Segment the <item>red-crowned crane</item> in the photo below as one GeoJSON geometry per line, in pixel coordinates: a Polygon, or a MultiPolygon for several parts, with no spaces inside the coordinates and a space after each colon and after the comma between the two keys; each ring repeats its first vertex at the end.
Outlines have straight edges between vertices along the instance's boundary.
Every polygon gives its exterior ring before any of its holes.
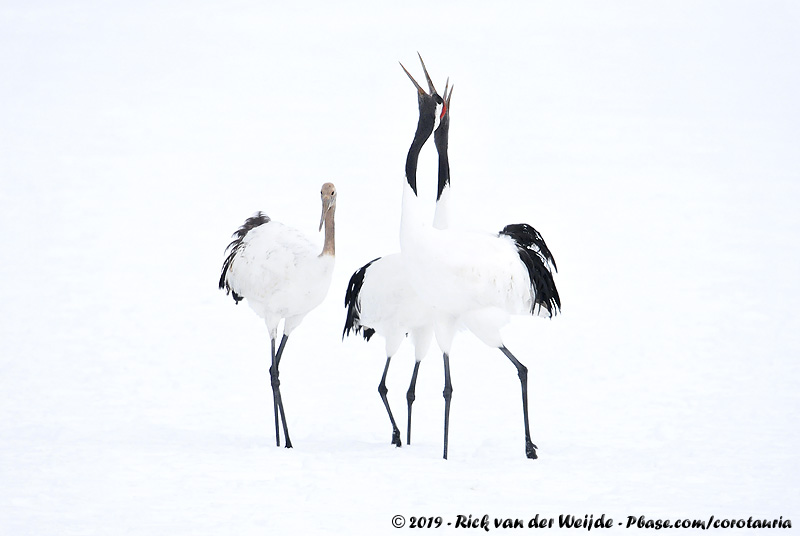
{"type": "Polygon", "coordinates": [[[280,447],[279,416],[282,423],[286,448],[292,448],[281,395],[278,367],[289,336],[309,312],[321,304],[329,289],[333,273],[335,252],[335,237],[334,218],[337,194],[334,185],[328,182],[322,185],[321,193],[322,207],[319,230],[325,227],[325,237],[322,251],[301,232],[271,219],[260,211],[249,219],[233,234],[234,240],[228,245],[218,287],[231,294],[236,303],[244,299],[257,315],[265,320],[271,340],[271,360],[270,375],[273,394],[276,442],[280,447]],[[278,328],[280,320],[284,321],[282,338],[276,352],[278,328]]]}
{"type": "MultiPolygon", "coordinates": [[[[376,333],[385,340],[386,362],[378,389],[392,426],[392,443],[399,448],[402,444],[399,429],[392,413],[387,396],[386,378],[391,360],[408,334],[415,349],[415,363],[409,388],[406,394],[408,414],[406,443],[411,444],[411,423],[412,405],[415,399],[415,387],[420,363],[427,353],[433,334],[433,310],[416,293],[406,279],[404,273],[405,266],[399,253],[374,259],[356,271],[350,279],[345,296],[345,305],[347,313],[343,335],[360,334],[368,341],[376,333]]],[[[431,94],[421,92],[419,102],[420,118],[409,155],[413,153],[414,165],[421,148],[430,136],[437,116],[440,122],[434,133],[435,143],[440,156],[439,179],[434,226],[440,228],[447,228],[447,201],[449,197],[449,171],[446,158],[449,123],[449,107],[452,90],[446,85],[443,99],[437,94],[425,70],[431,94]],[[441,105],[441,111],[437,113],[437,107],[441,105]]]]}
{"type": "MultiPolygon", "coordinates": [[[[499,349],[516,367],[521,385],[525,436],[525,450],[527,458],[536,459],[536,448],[531,439],[528,413],[527,368],[503,345],[500,330],[512,314],[529,314],[551,317],[560,310],[561,302],[554,281],[553,272],[557,271],[555,261],[542,236],[528,224],[507,225],[500,233],[488,234],[430,227],[420,209],[416,183],[416,153],[409,152],[406,164],[406,178],[403,189],[400,236],[401,254],[407,280],[420,297],[434,310],[434,329],[437,342],[443,353],[445,372],[444,458],[447,459],[450,403],[452,396],[449,356],[453,339],[458,328],[463,325],[486,344],[499,349]]],[[[414,81],[420,104],[432,98],[414,81]]]]}

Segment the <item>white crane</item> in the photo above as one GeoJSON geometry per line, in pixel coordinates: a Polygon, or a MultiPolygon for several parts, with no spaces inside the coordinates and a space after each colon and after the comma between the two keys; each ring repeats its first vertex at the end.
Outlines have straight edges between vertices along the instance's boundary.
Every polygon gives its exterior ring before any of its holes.
{"type": "MultiPolygon", "coordinates": [[[[434,312],[428,304],[419,298],[405,277],[404,272],[405,266],[399,253],[374,259],[356,271],[350,279],[345,296],[345,305],[347,313],[343,335],[360,334],[368,341],[376,333],[385,340],[386,361],[378,390],[389,416],[392,427],[392,444],[398,447],[402,445],[400,433],[390,407],[387,396],[386,378],[391,360],[399,348],[404,338],[409,334],[415,350],[415,363],[409,388],[406,394],[408,415],[406,443],[411,444],[411,423],[412,405],[415,399],[415,387],[420,363],[427,353],[433,334],[434,312]]],[[[449,170],[446,152],[449,126],[449,110],[452,88],[448,91],[449,82],[445,88],[444,99],[437,94],[425,70],[431,93],[419,102],[421,118],[430,108],[440,120],[434,136],[439,155],[439,179],[434,226],[440,228],[447,228],[447,201],[449,197],[449,170]],[[437,107],[441,105],[441,111],[436,113],[437,107]]],[[[433,130],[433,123],[420,120],[410,152],[414,152],[414,167],[417,156],[433,130]]]]}
{"type": "Polygon", "coordinates": [[[244,298],[257,315],[265,320],[271,340],[271,362],[270,373],[274,404],[276,443],[280,447],[279,418],[282,423],[286,448],[292,448],[281,397],[278,368],[288,337],[309,312],[321,304],[329,289],[333,273],[335,252],[335,237],[334,218],[336,203],[336,188],[329,182],[322,185],[321,193],[322,207],[319,230],[325,227],[325,237],[322,252],[301,232],[271,219],[260,211],[249,219],[233,234],[234,240],[228,245],[218,287],[231,294],[236,304],[244,298]],[[276,353],[278,326],[284,320],[282,337],[276,353]]]}
{"type": "MultiPolygon", "coordinates": [[[[508,225],[496,235],[449,229],[438,229],[427,224],[417,196],[416,177],[416,156],[413,143],[406,162],[406,179],[403,190],[400,238],[401,256],[408,282],[417,293],[434,311],[434,330],[437,342],[443,353],[445,376],[444,459],[448,452],[449,413],[452,394],[449,357],[453,339],[458,328],[464,326],[486,344],[500,350],[516,367],[522,391],[526,457],[536,459],[536,447],[531,440],[528,414],[527,369],[503,344],[500,329],[508,320],[511,314],[529,314],[551,317],[560,310],[561,304],[552,274],[557,270],[555,261],[541,235],[528,224],[508,225]]],[[[422,106],[432,98],[415,82],[420,108],[420,123],[433,125],[436,118],[429,105],[422,106]]]]}

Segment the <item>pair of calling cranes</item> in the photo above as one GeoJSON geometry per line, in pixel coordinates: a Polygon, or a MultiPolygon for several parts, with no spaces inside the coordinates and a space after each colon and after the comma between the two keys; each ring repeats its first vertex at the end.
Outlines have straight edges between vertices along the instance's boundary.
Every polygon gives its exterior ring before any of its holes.
{"type": "MultiPolygon", "coordinates": [[[[392,424],[392,445],[401,446],[400,432],[387,399],[386,379],[390,362],[406,336],[411,335],[416,360],[406,397],[408,407],[407,444],[411,443],[411,412],[419,366],[434,336],[443,354],[445,375],[444,396],[445,402],[443,458],[447,459],[450,402],[452,395],[449,358],[452,342],[459,326],[465,326],[484,343],[501,351],[517,369],[522,394],[526,457],[537,459],[536,448],[531,439],[528,414],[527,369],[504,345],[499,331],[511,314],[528,314],[550,318],[560,312],[561,302],[553,277],[557,265],[541,234],[528,224],[510,224],[497,234],[486,234],[448,229],[447,216],[450,182],[448,147],[450,101],[453,87],[446,85],[443,97],[438,94],[420,56],[429,91],[424,90],[401,64],[417,90],[419,121],[406,161],[400,232],[401,253],[376,258],[357,270],[350,279],[345,295],[346,319],[343,335],[359,334],[368,340],[376,333],[385,339],[386,362],[378,390],[392,424]],[[416,178],[418,155],[432,133],[439,157],[437,200],[433,226],[428,225],[418,200],[416,178]]],[[[287,448],[291,446],[281,394],[278,368],[289,336],[307,314],[324,300],[331,282],[335,257],[334,220],[337,193],[333,183],[324,183],[321,190],[322,210],[319,229],[326,228],[322,252],[299,231],[274,221],[260,212],[244,221],[227,248],[219,284],[237,303],[244,299],[267,324],[271,341],[270,377],[273,394],[276,440],[279,447],[281,424],[287,448]],[[284,319],[283,334],[278,344],[278,324],[284,319]]]]}

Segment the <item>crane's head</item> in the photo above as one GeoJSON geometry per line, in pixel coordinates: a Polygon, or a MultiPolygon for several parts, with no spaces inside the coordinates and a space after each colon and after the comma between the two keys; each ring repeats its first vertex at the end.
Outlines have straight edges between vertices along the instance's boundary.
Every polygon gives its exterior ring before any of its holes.
{"type": "Polygon", "coordinates": [[[420,54],[418,53],[419,58],[421,62],[426,80],[430,91],[426,92],[416,81],[406,68],[400,63],[401,66],[416,88],[418,92],[418,98],[420,110],[420,118],[433,115],[434,121],[434,128],[437,128],[445,112],[445,101],[437,92],[430,77],[420,54]]]}
{"type": "Polygon", "coordinates": [[[335,212],[336,198],[336,189],[333,183],[327,182],[322,185],[321,191],[322,209],[319,229],[321,232],[327,214],[335,212]]]}

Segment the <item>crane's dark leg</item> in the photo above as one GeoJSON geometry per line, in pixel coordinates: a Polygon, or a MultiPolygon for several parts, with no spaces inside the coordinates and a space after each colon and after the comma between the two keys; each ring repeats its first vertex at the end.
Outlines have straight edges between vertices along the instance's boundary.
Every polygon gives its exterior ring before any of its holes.
{"type": "Polygon", "coordinates": [[[415,399],[415,389],[420,362],[421,361],[416,361],[409,388],[406,395],[408,407],[407,443],[409,446],[411,443],[411,425],[412,405],[415,399]]]}
{"type": "Polygon", "coordinates": [[[283,336],[276,355],[277,363],[279,365],[285,346],[289,336],[284,334],[283,336]]]}
{"type": "Polygon", "coordinates": [[[274,339],[273,342],[273,364],[270,370],[272,385],[273,389],[274,403],[276,410],[276,427],[277,445],[280,446],[278,430],[278,414],[280,414],[280,418],[282,422],[284,434],[286,441],[285,448],[292,448],[292,444],[288,433],[288,429],[281,395],[279,387],[280,386],[278,366],[286,343],[289,337],[284,334],[278,349],[277,353],[274,353],[274,339]]]}
{"type": "Polygon", "coordinates": [[[378,387],[378,391],[385,406],[391,422],[393,430],[391,443],[397,447],[401,447],[400,433],[392,413],[390,407],[387,397],[388,390],[385,383],[386,378],[391,359],[391,356],[388,356],[386,362],[381,381],[378,387]]]}
{"type": "Polygon", "coordinates": [[[279,381],[277,377],[276,358],[275,343],[275,339],[271,337],[271,365],[269,370],[273,395],[273,399],[275,426],[276,446],[280,447],[280,434],[278,402],[278,389],[279,381]]]}
{"type": "Polygon", "coordinates": [[[537,447],[532,443],[529,426],[527,387],[527,368],[519,361],[512,354],[504,345],[498,348],[508,357],[517,369],[521,385],[523,404],[524,423],[525,433],[525,444],[526,456],[530,459],[535,459],[538,457],[536,453],[537,447]]]}
{"type": "Polygon", "coordinates": [[[449,356],[447,353],[443,353],[444,367],[445,374],[444,378],[445,382],[443,393],[445,400],[444,436],[444,445],[443,458],[447,460],[448,444],[449,416],[451,399],[453,390],[451,384],[450,373],[449,356]]]}

